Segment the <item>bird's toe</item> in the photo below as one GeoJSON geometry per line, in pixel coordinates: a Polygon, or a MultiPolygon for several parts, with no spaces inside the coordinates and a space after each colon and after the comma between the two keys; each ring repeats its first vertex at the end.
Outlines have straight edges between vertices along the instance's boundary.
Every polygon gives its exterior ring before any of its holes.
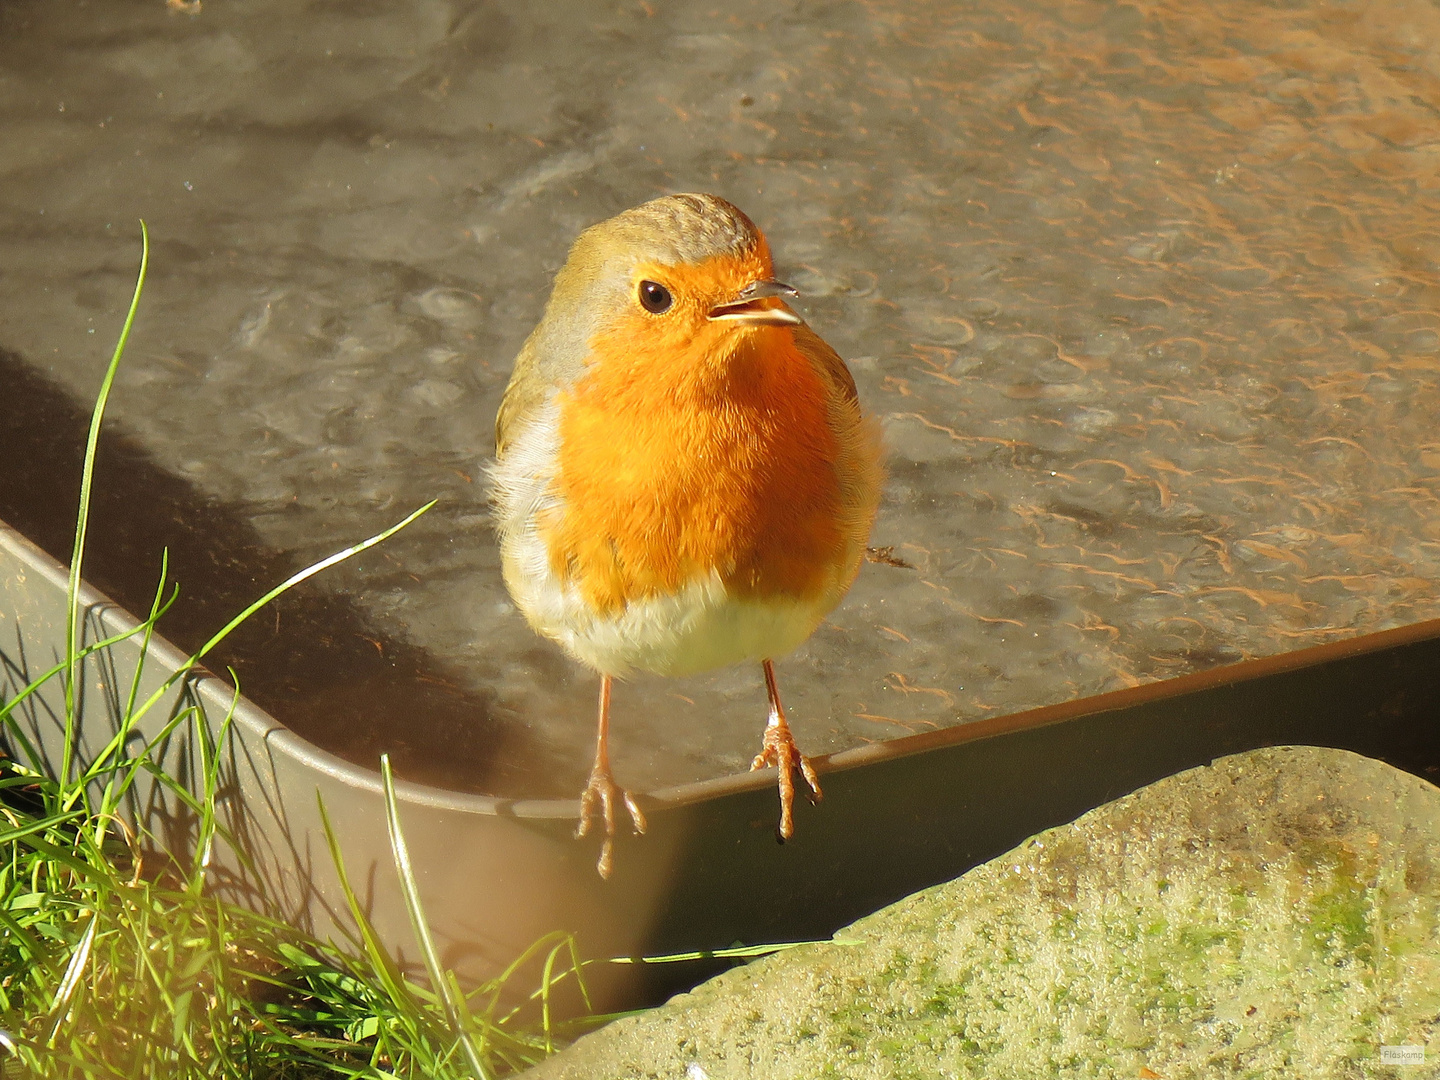
{"type": "Polygon", "coordinates": [[[640,835],[646,831],[647,821],[633,794],[619,786],[608,770],[594,770],[580,800],[580,817],[575,833],[577,839],[585,837],[597,822],[603,822],[604,830],[600,856],[597,861],[597,870],[602,878],[609,878],[613,866],[614,837],[616,832],[616,802],[622,802],[628,811],[635,833],[640,835]]]}

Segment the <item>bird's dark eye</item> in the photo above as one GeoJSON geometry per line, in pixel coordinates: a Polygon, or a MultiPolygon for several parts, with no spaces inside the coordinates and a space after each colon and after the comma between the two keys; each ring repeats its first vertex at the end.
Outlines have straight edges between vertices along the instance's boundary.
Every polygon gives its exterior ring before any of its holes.
{"type": "Polygon", "coordinates": [[[638,296],[640,304],[648,311],[655,314],[659,314],[668,310],[673,305],[673,298],[669,290],[659,283],[648,280],[642,280],[638,288],[638,296]]]}

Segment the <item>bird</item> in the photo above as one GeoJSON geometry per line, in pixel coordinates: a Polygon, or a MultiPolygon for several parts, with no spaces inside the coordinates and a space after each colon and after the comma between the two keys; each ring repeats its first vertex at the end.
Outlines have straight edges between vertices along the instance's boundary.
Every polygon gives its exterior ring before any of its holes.
{"type": "Polygon", "coordinates": [[[798,749],[779,695],[773,661],[796,648],[841,601],[859,570],[879,503],[883,477],[880,425],[861,411],[854,380],[843,361],[787,303],[798,291],[776,279],[769,243],[742,210],[714,194],[682,193],[653,199],[581,231],[557,274],[542,317],[522,345],[498,410],[489,491],[506,589],[531,627],[600,676],[596,752],[580,805],[577,838],[604,824],[597,872],[611,876],[618,806],[624,805],[637,835],[648,825],[634,794],[616,783],[608,748],[612,683],[639,670],[673,677],[759,660],[768,698],[768,718],[752,768],[778,767],[779,841],[791,838],[797,775],[817,802],[823,793],[814,766],[798,749]]]}

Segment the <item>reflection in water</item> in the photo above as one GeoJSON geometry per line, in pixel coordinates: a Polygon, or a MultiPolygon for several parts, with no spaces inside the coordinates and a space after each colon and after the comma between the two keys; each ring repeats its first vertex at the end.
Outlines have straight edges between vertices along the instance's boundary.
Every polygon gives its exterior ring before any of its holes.
{"type": "MultiPolygon", "coordinates": [[[[81,402],[91,397],[129,290],[141,214],[156,235],[151,284],[112,408],[153,470],[115,512],[194,543],[178,571],[200,633],[258,586],[439,496],[438,508],[371,558],[328,576],[281,627],[246,688],[296,730],[362,760],[410,745],[413,772],[512,793],[570,790],[588,760],[592,682],[531,636],[504,596],[478,483],[508,366],[573,235],[585,225],[666,190],[709,189],[738,202],[772,238],[779,274],[804,290],[798,309],[849,359],[864,401],[887,425],[891,480],[875,537],[916,569],[868,564],[846,604],[780,669],[801,744],[828,751],[1437,615],[1440,335],[1433,60],[1440,14],[1425,5],[1005,3],[963,7],[935,2],[554,5],[521,14],[472,3],[215,5],[190,19],[151,5],[86,7],[25,0],[0,8],[0,59],[6,70],[0,343],[81,402]],[[155,507],[168,482],[184,485],[180,522],[155,507]],[[394,682],[384,666],[403,653],[414,677],[394,682]],[[506,766],[478,766],[497,740],[506,766]]],[[[765,697],[747,667],[687,681],[637,680],[617,689],[614,746],[621,779],[640,788],[743,769],[765,697]]],[[[147,598],[156,561],[115,550],[99,583],[132,607],[147,598]]],[[[65,512],[8,494],[5,514],[52,547],[65,512]]]]}

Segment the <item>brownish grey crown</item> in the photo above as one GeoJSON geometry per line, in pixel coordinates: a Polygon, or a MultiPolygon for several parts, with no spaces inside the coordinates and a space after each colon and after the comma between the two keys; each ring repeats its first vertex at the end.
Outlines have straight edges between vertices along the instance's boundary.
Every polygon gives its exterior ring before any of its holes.
{"type": "Polygon", "coordinates": [[[658,198],[626,211],[587,230],[576,241],[570,256],[590,254],[585,250],[598,240],[598,246],[610,250],[618,240],[632,255],[669,265],[698,262],[716,255],[742,255],[754,249],[761,239],[759,231],[747,215],[728,201],[710,194],[686,193],[658,198]]]}

